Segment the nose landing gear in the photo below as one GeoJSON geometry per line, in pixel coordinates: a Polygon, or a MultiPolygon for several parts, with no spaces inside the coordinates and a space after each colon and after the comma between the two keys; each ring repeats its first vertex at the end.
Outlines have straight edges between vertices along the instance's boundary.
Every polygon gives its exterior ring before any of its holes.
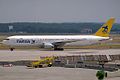
{"type": "Polygon", "coordinates": [[[12,51],[16,48],[10,48],[10,51],[12,51]]]}

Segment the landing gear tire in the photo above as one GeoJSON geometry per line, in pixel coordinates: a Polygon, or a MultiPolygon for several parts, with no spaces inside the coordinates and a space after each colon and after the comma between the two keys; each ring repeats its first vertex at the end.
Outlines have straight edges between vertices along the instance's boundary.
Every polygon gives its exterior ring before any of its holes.
{"type": "Polygon", "coordinates": [[[48,64],[48,67],[52,67],[52,64],[48,64]]]}
{"type": "Polygon", "coordinates": [[[63,51],[65,49],[63,48],[54,48],[55,51],[63,51]]]}
{"type": "Polygon", "coordinates": [[[15,48],[10,48],[10,51],[13,51],[14,49],[15,48]]]}

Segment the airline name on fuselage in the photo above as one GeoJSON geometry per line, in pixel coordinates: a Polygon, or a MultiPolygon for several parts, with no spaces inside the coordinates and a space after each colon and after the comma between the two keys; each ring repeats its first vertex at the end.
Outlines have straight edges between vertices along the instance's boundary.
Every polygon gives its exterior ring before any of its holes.
{"type": "Polygon", "coordinates": [[[16,42],[19,43],[31,43],[31,44],[35,43],[35,40],[23,39],[17,39],[16,42]]]}

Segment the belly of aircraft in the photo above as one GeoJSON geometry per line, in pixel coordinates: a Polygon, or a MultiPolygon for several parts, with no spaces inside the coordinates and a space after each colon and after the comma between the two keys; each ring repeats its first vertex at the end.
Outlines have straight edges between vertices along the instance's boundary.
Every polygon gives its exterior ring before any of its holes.
{"type": "Polygon", "coordinates": [[[78,46],[82,46],[95,44],[100,42],[96,41],[78,41],[76,42],[68,43],[64,46],[76,46],[74,45],[78,46]]]}

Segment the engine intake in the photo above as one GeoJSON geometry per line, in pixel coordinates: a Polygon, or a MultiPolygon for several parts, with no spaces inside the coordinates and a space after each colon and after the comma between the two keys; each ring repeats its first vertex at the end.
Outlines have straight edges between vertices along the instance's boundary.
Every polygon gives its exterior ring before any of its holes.
{"type": "Polygon", "coordinates": [[[42,48],[54,48],[54,45],[50,43],[43,43],[42,48]]]}

